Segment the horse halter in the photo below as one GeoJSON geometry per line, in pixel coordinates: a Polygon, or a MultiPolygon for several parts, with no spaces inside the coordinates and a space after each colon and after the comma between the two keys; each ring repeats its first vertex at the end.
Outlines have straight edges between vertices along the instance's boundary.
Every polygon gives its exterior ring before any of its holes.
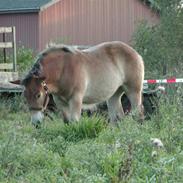
{"type": "Polygon", "coordinates": [[[36,111],[42,110],[40,111],[45,112],[47,107],[47,105],[49,101],[49,96],[48,89],[47,85],[45,81],[44,81],[41,83],[45,92],[45,96],[43,104],[43,107],[41,108],[37,108],[31,107],[28,109],[36,111]]]}
{"type": "Polygon", "coordinates": [[[45,99],[44,99],[42,111],[44,112],[46,109],[49,99],[48,89],[47,85],[45,81],[42,82],[43,88],[45,91],[45,99]]]}

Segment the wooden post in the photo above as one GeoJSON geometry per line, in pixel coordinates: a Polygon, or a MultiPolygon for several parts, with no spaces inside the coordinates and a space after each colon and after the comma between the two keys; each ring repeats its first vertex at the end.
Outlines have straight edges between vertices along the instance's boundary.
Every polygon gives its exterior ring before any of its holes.
{"type": "MultiPolygon", "coordinates": [[[[6,48],[3,48],[3,51],[4,63],[6,63],[6,48]]],[[[3,42],[6,42],[6,33],[4,31],[3,36],[3,42]]]]}
{"type": "Polygon", "coordinates": [[[16,72],[17,70],[17,66],[16,68],[17,63],[16,56],[17,52],[16,54],[16,32],[15,27],[16,26],[12,27],[13,39],[13,71],[16,72]]]}

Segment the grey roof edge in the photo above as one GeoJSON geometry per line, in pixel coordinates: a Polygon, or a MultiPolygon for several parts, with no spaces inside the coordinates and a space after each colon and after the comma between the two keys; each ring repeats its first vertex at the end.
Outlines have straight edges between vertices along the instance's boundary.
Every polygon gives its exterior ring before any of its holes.
{"type": "Polygon", "coordinates": [[[17,10],[13,9],[7,9],[7,10],[5,9],[1,11],[0,10],[0,14],[6,14],[21,13],[37,13],[46,9],[58,2],[61,0],[53,0],[55,1],[51,1],[40,7],[36,8],[25,8],[15,9],[17,10]]]}
{"type": "Polygon", "coordinates": [[[5,9],[1,11],[0,10],[0,14],[6,14],[21,13],[36,13],[40,11],[40,8],[31,8],[33,9],[29,8],[31,9],[23,8],[21,9],[16,9],[18,10],[12,9],[6,9],[8,10],[5,9]]]}
{"type": "Polygon", "coordinates": [[[44,5],[40,7],[40,11],[42,11],[46,9],[60,1],[61,0],[55,0],[50,2],[49,2],[44,5]]]}

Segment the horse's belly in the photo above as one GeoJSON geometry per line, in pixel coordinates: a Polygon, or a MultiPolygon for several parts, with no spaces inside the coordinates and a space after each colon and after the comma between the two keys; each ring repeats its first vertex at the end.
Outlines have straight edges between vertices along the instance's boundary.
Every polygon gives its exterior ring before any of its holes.
{"type": "Polygon", "coordinates": [[[108,78],[108,77],[104,79],[104,77],[102,80],[102,77],[98,78],[95,78],[95,80],[92,80],[88,85],[86,92],[84,96],[83,103],[87,104],[91,104],[98,103],[108,100],[116,91],[121,85],[121,78],[117,76],[113,78],[108,78]]]}

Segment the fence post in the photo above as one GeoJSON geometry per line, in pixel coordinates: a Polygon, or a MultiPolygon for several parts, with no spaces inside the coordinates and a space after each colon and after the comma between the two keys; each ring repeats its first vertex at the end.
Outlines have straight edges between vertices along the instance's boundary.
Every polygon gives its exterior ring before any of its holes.
{"type": "MultiPolygon", "coordinates": [[[[3,53],[4,59],[4,63],[6,63],[6,48],[3,48],[3,53]]],[[[6,33],[3,33],[3,42],[6,42],[6,33]]]]}
{"type": "Polygon", "coordinates": [[[15,26],[12,27],[13,39],[13,71],[16,72],[17,70],[17,64],[16,55],[17,57],[16,48],[16,31],[15,26]]]}

